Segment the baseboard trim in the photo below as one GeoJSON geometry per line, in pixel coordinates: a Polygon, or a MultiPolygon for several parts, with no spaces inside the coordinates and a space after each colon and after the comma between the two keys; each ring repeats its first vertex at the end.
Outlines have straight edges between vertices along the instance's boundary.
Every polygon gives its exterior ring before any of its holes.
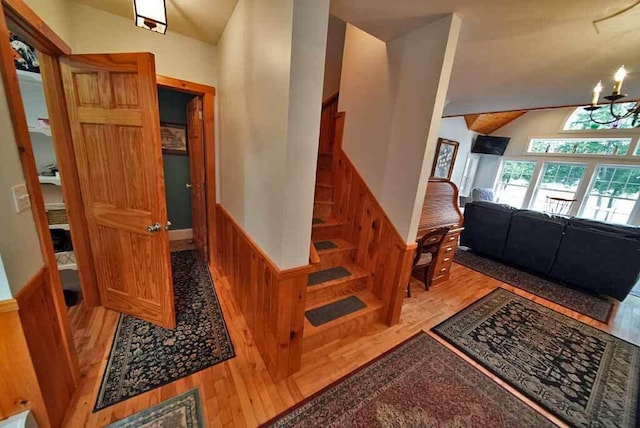
{"type": "Polygon", "coordinates": [[[186,229],[169,230],[169,239],[170,241],[174,241],[192,239],[193,237],[193,231],[192,227],[187,229],[186,229]]]}

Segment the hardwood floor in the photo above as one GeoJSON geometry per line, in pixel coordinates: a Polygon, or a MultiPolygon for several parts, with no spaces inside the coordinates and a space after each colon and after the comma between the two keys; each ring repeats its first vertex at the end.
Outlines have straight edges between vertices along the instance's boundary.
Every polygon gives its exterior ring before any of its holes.
{"type": "MultiPolygon", "coordinates": [[[[400,323],[390,328],[382,324],[373,326],[365,332],[332,343],[303,355],[301,371],[275,385],[268,374],[237,306],[233,300],[229,284],[223,279],[214,277],[216,291],[219,297],[237,356],[230,360],[164,386],[97,412],[92,412],[117,320],[117,314],[101,308],[88,309],[80,305],[71,309],[71,320],[80,357],[82,380],[66,419],[66,427],[100,427],[130,415],[196,386],[200,389],[206,419],[211,427],[225,426],[254,427],[350,372],[421,330],[426,331],[474,301],[500,286],[640,346],[640,298],[630,296],[615,308],[609,325],[591,319],[454,263],[449,281],[433,286],[427,293],[417,280],[412,286],[413,297],[405,299],[400,323]]],[[[532,403],[498,380],[496,381],[528,403],[532,403]]],[[[497,379],[481,369],[486,375],[497,379]]]]}

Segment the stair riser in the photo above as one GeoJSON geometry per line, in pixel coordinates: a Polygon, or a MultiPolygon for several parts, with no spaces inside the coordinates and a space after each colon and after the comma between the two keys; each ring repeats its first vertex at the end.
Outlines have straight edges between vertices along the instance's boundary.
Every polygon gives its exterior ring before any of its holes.
{"type": "Polygon", "coordinates": [[[318,183],[325,184],[331,184],[332,178],[331,170],[323,169],[318,169],[317,172],[316,182],[318,183]]]}
{"type": "Polygon", "coordinates": [[[355,249],[338,249],[325,252],[319,252],[320,261],[318,270],[322,270],[330,268],[336,266],[343,266],[354,262],[356,252],[355,249]]]}
{"type": "Polygon", "coordinates": [[[309,352],[335,340],[339,339],[354,333],[370,326],[376,322],[382,319],[383,307],[375,311],[364,312],[361,316],[354,317],[341,322],[338,320],[333,321],[334,324],[332,328],[317,334],[304,338],[303,345],[303,353],[309,352]]]}
{"type": "Polygon", "coordinates": [[[342,231],[342,225],[336,223],[336,225],[317,227],[312,227],[312,240],[328,240],[340,238],[342,231]]]}
{"type": "Polygon", "coordinates": [[[331,204],[326,204],[314,203],[314,208],[313,215],[314,217],[325,218],[330,218],[332,215],[333,205],[331,204]]]}
{"type": "Polygon", "coordinates": [[[307,290],[306,306],[309,307],[324,302],[336,299],[339,297],[346,296],[366,289],[367,285],[367,277],[357,279],[326,287],[319,285],[308,287],[307,290]]]}
{"type": "Polygon", "coordinates": [[[317,186],[316,188],[315,195],[315,201],[333,201],[333,189],[334,188],[317,186]]]}
{"type": "Polygon", "coordinates": [[[318,168],[331,168],[333,160],[333,159],[332,155],[328,154],[319,154],[318,159],[318,163],[317,161],[318,168]]]}

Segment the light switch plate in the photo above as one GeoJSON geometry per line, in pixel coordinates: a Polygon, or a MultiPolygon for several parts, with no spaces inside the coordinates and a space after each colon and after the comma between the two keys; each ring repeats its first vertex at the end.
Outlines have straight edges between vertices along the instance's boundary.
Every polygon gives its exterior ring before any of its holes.
{"type": "Polygon", "coordinates": [[[17,213],[19,213],[28,209],[31,207],[29,195],[25,184],[20,184],[12,187],[13,196],[15,208],[17,213]]]}

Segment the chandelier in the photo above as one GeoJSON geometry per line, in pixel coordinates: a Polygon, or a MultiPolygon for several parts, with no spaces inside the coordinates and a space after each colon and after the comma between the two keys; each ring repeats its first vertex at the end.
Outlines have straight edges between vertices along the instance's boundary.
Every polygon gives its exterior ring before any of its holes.
{"type": "Polygon", "coordinates": [[[609,95],[604,97],[609,103],[609,107],[612,118],[611,120],[600,120],[594,118],[594,112],[607,107],[598,105],[599,98],[603,88],[601,80],[594,88],[591,105],[585,108],[590,114],[590,120],[598,124],[603,125],[611,124],[623,119],[633,116],[632,126],[637,126],[638,118],[640,114],[640,100],[636,102],[634,106],[630,108],[624,108],[614,109],[614,104],[618,101],[628,96],[621,93],[622,84],[625,78],[627,73],[623,65],[616,72],[614,76],[614,83],[613,92],[609,95]]]}

